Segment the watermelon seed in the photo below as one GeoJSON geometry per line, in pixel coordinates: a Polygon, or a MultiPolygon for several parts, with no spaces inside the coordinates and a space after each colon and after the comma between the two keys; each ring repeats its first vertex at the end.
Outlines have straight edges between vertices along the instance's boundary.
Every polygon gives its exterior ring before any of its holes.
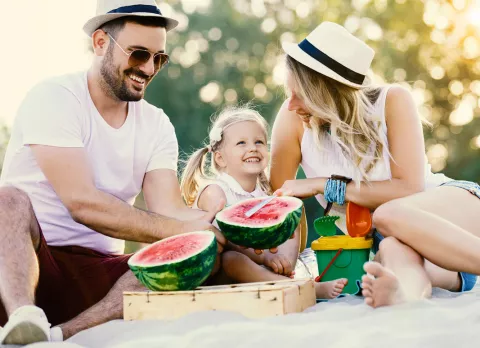
{"type": "Polygon", "coordinates": [[[257,298],[260,299],[260,289],[257,289],[257,298]]]}
{"type": "Polygon", "coordinates": [[[147,303],[150,303],[149,299],[149,295],[150,291],[147,291],[147,303]]]}
{"type": "Polygon", "coordinates": [[[193,291],[193,295],[192,302],[195,302],[196,300],[195,295],[195,291],[193,291]]]}
{"type": "Polygon", "coordinates": [[[277,297],[276,297],[271,300],[272,301],[277,301],[277,297]]]}

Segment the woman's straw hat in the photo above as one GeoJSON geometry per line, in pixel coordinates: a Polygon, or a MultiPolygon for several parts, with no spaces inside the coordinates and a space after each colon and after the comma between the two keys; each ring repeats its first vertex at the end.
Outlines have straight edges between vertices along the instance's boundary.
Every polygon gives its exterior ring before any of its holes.
{"type": "Polygon", "coordinates": [[[370,80],[367,75],[374,56],[374,50],[350,33],[343,27],[337,24],[330,22],[323,22],[315,29],[301,42],[298,45],[293,43],[283,43],[282,46],[285,52],[291,57],[300,63],[322,74],[349,86],[357,88],[362,88],[370,85],[370,80]]]}

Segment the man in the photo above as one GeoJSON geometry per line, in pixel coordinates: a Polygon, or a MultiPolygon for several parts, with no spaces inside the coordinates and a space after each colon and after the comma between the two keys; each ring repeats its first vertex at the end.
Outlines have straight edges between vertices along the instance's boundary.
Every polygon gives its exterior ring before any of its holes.
{"type": "Polygon", "coordinates": [[[0,344],[25,344],[41,341],[65,339],[82,330],[122,316],[122,292],[142,288],[127,266],[128,255],[122,255],[125,240],[149,243],[172,235],[190,231],[210,229],[216,233],[220,253],[226,240],[210,223],[216,213],[189,209],[183,204],[176,175],[178,148],[173,126],[164,112],[142,100],[147,85],[169,60],[165,51],[166,33],[178,24],[175,20],[163,16],[154,1],[98,0],[97,15],[85,24],[84,30],[92,39],[94,58],[89,72],[56,78],[40,84],[31,90],[21,105],[13,128],[2,174],[0,192],[0,294],[5,310],[2,326],[8,320],[0,335],[0,344]],[[142,189],[149,212],[133,208],[134,199],[142,189]]]}

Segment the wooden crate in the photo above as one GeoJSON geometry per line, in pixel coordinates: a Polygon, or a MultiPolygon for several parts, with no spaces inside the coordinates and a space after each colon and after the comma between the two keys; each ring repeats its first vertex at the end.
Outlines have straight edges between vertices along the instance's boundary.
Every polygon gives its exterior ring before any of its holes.
{"type": "Polygon", "coordinates": [[[313,280],[309,279],[302,280],[291,280],[243,284],[201,287],[193,291],[161,292],[144,291],[140,292],[124,292],[124,320],[134,320],[157,319],[172,320],[193,312],[214,310],[231,311],[237,312],[251,318],[257,318],[282,315],[290,313],[301,312],[316,303],[316,299],[313,280]]]}

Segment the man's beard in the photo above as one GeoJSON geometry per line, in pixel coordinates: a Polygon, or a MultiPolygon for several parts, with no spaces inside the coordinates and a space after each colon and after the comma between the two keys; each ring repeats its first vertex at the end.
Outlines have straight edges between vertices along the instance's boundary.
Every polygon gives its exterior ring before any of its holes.
{"type": "Polygon", "coordinates": [[[145,93],[136,91],[136,93],[130,90],[127,86],[125,79],[131,74],[136,75],[146,80],[144,89],[144,91],[148,83],[149,77],[140,71],[136,71],[132,68],[124,71],[125,78],[122,78],[121,74],[116,68],[113,63],[113,50],[109,47],[100,69],[101,74],[105,83],[104,87],[108,89],[107,93],[122,101],[129,102],[135,102],[141,100],[145,93]]]}

